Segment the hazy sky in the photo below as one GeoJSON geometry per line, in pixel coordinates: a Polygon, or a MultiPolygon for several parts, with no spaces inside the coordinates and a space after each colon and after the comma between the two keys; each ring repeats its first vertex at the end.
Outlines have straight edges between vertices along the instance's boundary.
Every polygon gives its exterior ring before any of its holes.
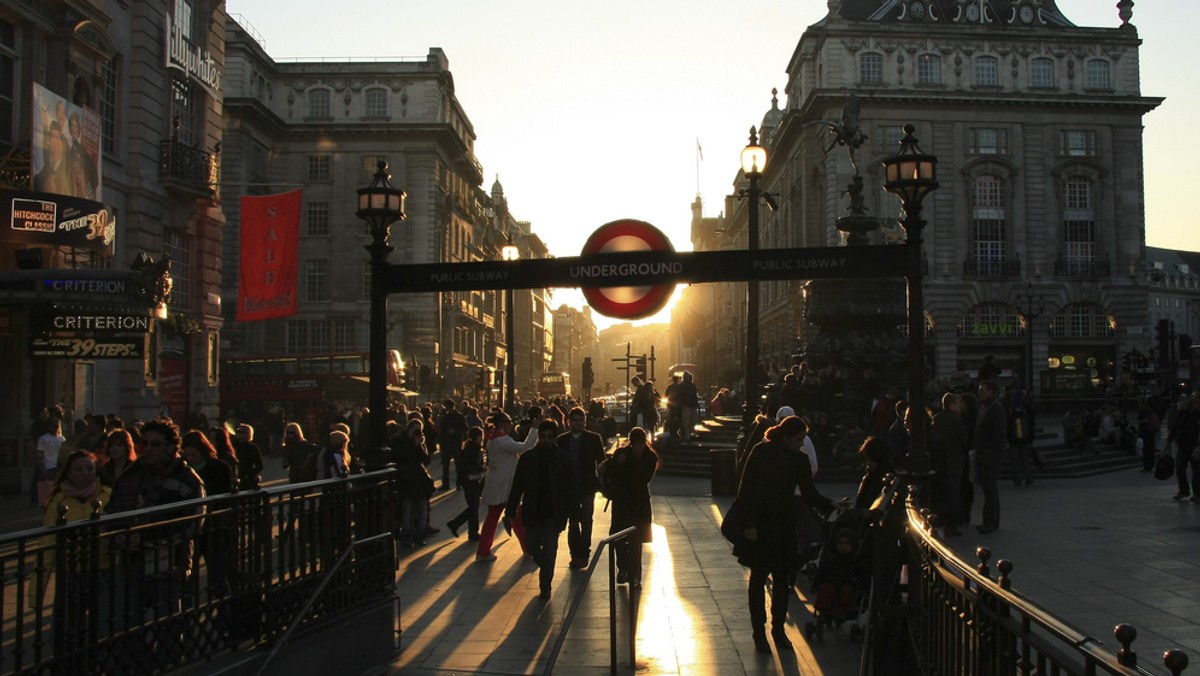
{"type": "MultiPolygon", "coordinates": [[[[804,29],[826,15],[826,0],[753,0],[744,3],[710,0],[611,0],[597,4],[540,0],[444,0],[440,2],[345,0],[331,4],[299,0],[227,0],[228,13],[242,16],[263,38],[267,53],[277,59],[296,57],[422,57],[435,45],[446,52],[459,98],[477,133],[475,152],[484,168],[486,190],[498,174],[515,217],[529,222],[555,255],[576,255],[593,229],[616,218],[639,218],[660,227],[680,250],[689,249],[690,204],[699,192],[707,215],[717,215],[732,185],[749,128],[770,108],[771,88],[785,88],[787,63],[804,29]],[[697,139],[704,152],[698,163],[697,139]]],[[[1183,198],[1200,183],[1200,133],[1188,130],[1188,111],[1200,111],[1200,84],[1192,33],[1200,21],[1200,3],[1195,0],[1137,0],[1132,21],[1141,36],[1142,93],[1168,99],[1145,119],[1147,244],[1200,251],[1200,232],[1183,198]]],[[[1057,0],[1061,11],[1078,26],[1119,26],[1115,0],[1057,0]]],[[[576,296],[562,292],[555,297],[576,306],[576,296]]]]}

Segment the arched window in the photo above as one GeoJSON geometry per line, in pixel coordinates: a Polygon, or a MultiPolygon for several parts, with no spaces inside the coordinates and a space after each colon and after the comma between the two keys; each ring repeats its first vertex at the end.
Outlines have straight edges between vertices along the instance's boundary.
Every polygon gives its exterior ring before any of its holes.
{"type": "Polygon", "coordinates": [[[1086,62],[1086,81],[1085,85],[1086,89],[1095,90],[1110,90],[1112,87],[1110,73],[1110,66],[1107,61],[1100,59],[1093,59],[1086,62]]]}
{"type": "Polygon", "coordinates": [[[1030,86],[1034,88],[1053,88],[1055,85],[1054,61],[1050,58],[1041,57],[1032,59],[1030,69],[1030,86]]]}
{"type": "Polygon", "coordinates": [[[381,88],[373,88],[365,90],[365,116],[370,117],[382,118],[388,116],[388,90],[381,88]]]}
{"type": "Polygon", "coordinates": [[[331,106],[331,93],[329,89],[311,89],[307,94],[308,102],[308,116],[312,118],[328,118],[332,117],[331,106]]]}
{"type": "Polygon", "coordinates": [[[974,66],[974,84],[977,86],[999,86],[999,62],[997,58],[992,56],[982,56],[975,59],[974,66]]]}
{"type": "Polygon", "coordinates": [[[932,54],[922,54],[917,56],[917,80],[918,84],[942,84],[941,64],[941,60],[939,56],[932,54]]]}
{"type": "Polygon", "coordinates": [[[998,276],[1004,274],[1006,227],[1006,213],[1003,182],[999,177],[992,175],[977,176],[972,185],[972,243],[974,255],[975,274],[989,276],[998,276]]]}
{"type": "Polygon", "coordinates": [[[1081,176],[1074,176],[1066,179],[1064,186],[1064,197],[1062,219],[1065,273],[1071,275],[1088,274],[1095,259],[1096,240],[1095,215],[1093,203],[1093,184],[1088,178],[1081,176]]]}
{"type": "Polygon", "coordinates": [[[861,55],[859,64],[860,68],[860,82],[865,83],[881,83],[883,80],[883,55],[875,52],[868,52],[861,55]]]}
{"type": "Polygon", "coordinates": [[[982,339],[1013,338],[1025,336],[1025,323],[1015,309],[1006,303],[980,303],[963,316],[957,328],[958,337],[966,339],[982,339]]]}
{"type": "Polygon", "coordinates": [[[1091,303],[1074,303],[1067,306],[1061,311],[1053,316],[1050,325],[1050,337],[1055,338],[1112,338],[1115,334],[1115,322],[1101,306],[1091,303]]]}

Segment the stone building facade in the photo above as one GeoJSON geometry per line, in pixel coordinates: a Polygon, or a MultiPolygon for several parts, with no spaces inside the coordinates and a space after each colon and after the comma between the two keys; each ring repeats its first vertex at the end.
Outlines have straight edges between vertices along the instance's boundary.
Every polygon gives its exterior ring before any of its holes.
{"type": "MultiPolygon", "coordinates": [[[[897,151],[904,123],[914,123],[922,151],[938,156],[940,188],[925,199],[925,300],[927,360],[936,379],[973,373],[986,355],[993,355],[1008,380],[1021,377],[1032,367],[1035,393],[1066,397],[1106,388],[1125,379],[1121,357],[1135,347],[1146,353],[1150,327],[1147,300],[1142,144],[1143,116],[1162,102],[1140,92],[1139,41],[1129,2],[1118,3],[1117,28],[1076,28],[1050,0],[831,0],[827,17],[805,30],[788,65],[784,101],[774,105],[763,120],[761,134],[769,154],[761,185],[780,204],[777,211],[762,210],[760,237],[764,248],[834,246],[843,240],[833,225],[849,205],[845,188],[855,171],[848,153],[828,132],[833,125],[856,126],[867,138],[854,155],[866,185],[868,213],[883,219],[873,244],[903,242],[897,198],[883,192],[881,160],[897,151]],[[843,120],[843,106],[852,94],[862,103],[858,119],[843,120]]],[[[811,329],[804,318],[805,286],[798,280],[762,283],[762,355],[765,365],[785,366],[811,329]]],[[[729,229],[745,232],[745,201],[730,202],[729,229]]]]}
{"type": "MultiPolygon", "coordinates": [[[[498,180],[490,194],[483,189],[483,168],[474,154],[475,131],[457,97],[446,53],[433,47],[425,57],[386,62],[305,60],[278,62],[267,54],[251,29],[231,19],[227,25],[228,94],[226,100],[225,195],[232,205],[236,196],[303,190],[298,271],[298,314],[287,318],[243,323],[230,332],[225,354],[237,357],[329,353],[365,353],[368,344],[370,267],[363,247],[371,241],[366,225],[355,217],[356,190],[370,182],[378,161],[387,161],[392,184],[407,192],[406,219],[391,226],[391,264],[459,263],[501,259],[501,248],[511,239],[526,257],[548,255],[528,225],[510,215],[498,180]]],[[[393,293],[388,306],[388,348],[399,352],[408,370],[407,386],[421,398],[466,397],[489,404],[497,401],[506,352],[502,290],[393,293]]],[[[552,348],[552,339],[530,327],[551,331],[543,293],[517,292],[517,341],[525,331],[527,354],[537,353],[538,373],[552,348]],[[520,318],[521,307],[541,321],[520,318]]],[[[227,312],[232,316],[238,280],[240,216],[231,208],[226,232],[224,290],[227,312]]]]}
{"type": "MultiPolygon", "coordinates": [[[[195,407],[216,414],[217,353],[222,325],[220,302],[222,214],[218,162],[223,130],[225,4],[208,0],[162,0],[134,3],[98,0],[93,2],[0,2],[0,155],[0,185],[5,190],[26,191],[37,186],[29,166],[44,142],[31,136],[37,125],[34,97],[50,96],[81,115],[83,129],[70,120],[71,147],[95,133],[97,159],[85,147],[87,198],[101,204],[114,220],[112,244],[100,253],[61,246],[28,247],[34,257],[15,262],[11,243],[5,241],[0,271],[6,282],[1,304],[5,327],[0,347],[10,359],[0,395],[0,439],[24,436],[33,413],[58,403],[72,419],[93,412],[144,420],[165,413],[180,419],[195,407]],[[44,334],[29,322],[33,307],[55,313],[69,310],[92,316],[152,315],[143,330],[112,335],[85,331],[44,334]],[[173,285],[163,316],[153,299],[137,290],[144,281],[134,268],[162,262],[169,255],[173,285]],[[81,357],[36,356],[32,346],[47,335],[91,345],[119,346],[81,357]]],[[[73,181],[71,189],[40,187],[51,198],[80,195],[73,181]]]]}

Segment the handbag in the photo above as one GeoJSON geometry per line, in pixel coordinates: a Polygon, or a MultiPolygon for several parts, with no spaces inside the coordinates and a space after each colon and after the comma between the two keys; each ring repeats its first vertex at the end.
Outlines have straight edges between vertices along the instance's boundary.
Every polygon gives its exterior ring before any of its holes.
{"type": "Polygon", "coordinates": [[[744,506],[740,500],[735,499],[733,503],[722,519],[720,529],[722,536],[732,544],[736,546],[745,544],[744,526],[745,522],[745,510],[744,506]]]}
{"type": "Polygon", "coordinates": [[[1157,456],[1154,466],[1153,474],[1155,478],[1159,480],[1169,480],[1175,473],[1174,459],[1165,451],[1157,456]]]}

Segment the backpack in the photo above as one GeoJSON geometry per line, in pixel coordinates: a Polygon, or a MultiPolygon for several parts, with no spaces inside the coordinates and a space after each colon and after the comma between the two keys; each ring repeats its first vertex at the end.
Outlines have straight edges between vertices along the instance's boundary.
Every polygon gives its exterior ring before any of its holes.
{"type": "Polygon", "coordinates": [[[1030,443],[1033,438],[1033,432],[1030,417],[1023,411],[1019,410],[1013,412],[1009,417],[1009,441],[1014,444],[1023,445],[1030,443]]]}
{"type": "Polygon", "coordinates": [[[615,492],[615,488],[611,474],[611,469],[613,461],[612,456],[598,464],[597,471],[597,477],[599,489],[602,496],[608,500],[612,500],[615,492]]]}

